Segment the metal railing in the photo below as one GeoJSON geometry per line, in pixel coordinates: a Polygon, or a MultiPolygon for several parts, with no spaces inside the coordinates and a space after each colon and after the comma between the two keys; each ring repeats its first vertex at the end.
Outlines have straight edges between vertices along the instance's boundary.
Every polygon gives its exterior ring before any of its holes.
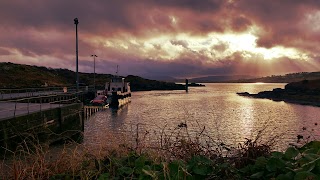
{"type": "MultiPolygon", "coordinates": [[[[51,87],[37,88],[33,88],[13,89],[0,89],[0,100],[7,100],[19,98],[24,98],[41,96],[46,95],[53,95],[62,94],[68,92],[68,93],[72,93],[76,92],[76,87],[74,86],[70,86],[66,87],[51,87]]],[[[79,89],[79,91],[88,91],[93,89],[93,86],[81,86],[79,89]]]]}
{"type": "Polygon", "coordinates": [[[58,95],[47,95],[36,97],[30,97],[13,100],[3,101],[0,102],[0,122],[1,120],[2,119],[13,118],[19,115],[26,115],[32,113],[55,108],[63,106],[66,104],[75,103],[73,102],[78,102],[80,96],[82,92],[77,92],[79,93],[70,93],[66,95],[62,94],[58,95]]]}

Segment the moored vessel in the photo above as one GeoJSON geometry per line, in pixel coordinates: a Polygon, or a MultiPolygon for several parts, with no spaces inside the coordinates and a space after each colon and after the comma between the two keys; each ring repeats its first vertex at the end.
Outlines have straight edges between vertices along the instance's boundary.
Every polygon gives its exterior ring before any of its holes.
{"type": "Polygon", "coordinates": [[[111,108],[117,108],[126,104],[130,102],[132,100],[130,99],[131,95],[130,82],[125,82],[125,78],[124,78],[116,76],[112,78],[110,82],[106,82],[105,87],[105,94],[107,97],[107,102],[111,108]]]}

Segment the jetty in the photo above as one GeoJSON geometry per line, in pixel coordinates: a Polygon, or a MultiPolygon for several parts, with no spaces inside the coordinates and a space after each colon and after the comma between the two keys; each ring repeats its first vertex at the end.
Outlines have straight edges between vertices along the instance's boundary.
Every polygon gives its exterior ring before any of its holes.
{"type": "Polygon", "coordinates": [[[0,152],[7,150],[14,150],[21,142],[32,141],[45,142],[52,143],[57,141],[70,139],[76,141],[81,141],[83,134],[84,127],[83,104],[84,99],[89,92],[87,88],[77,92],[74,90],[66,91],[66,88],[62,88],[22,89],[0,89],[0,152]]]}

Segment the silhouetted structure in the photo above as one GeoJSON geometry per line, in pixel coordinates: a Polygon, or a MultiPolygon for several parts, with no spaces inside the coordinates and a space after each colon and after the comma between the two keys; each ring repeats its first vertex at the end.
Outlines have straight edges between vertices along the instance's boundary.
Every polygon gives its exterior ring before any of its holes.
{"type": "Polygon", "coordinates": [[[76,18],[74,19],[74,23],[76,26],[76,88],[78,92],[79,90],[79,83],[78,68],[78,31],[77,26],[79,22],[78,23],[78,18],[76,18]]]}
{"type": "Polygon", "coordinates": [[[186,85],[185,86],[186,90],[185,88],[186,92],[188,92],[188,79],[186,79],[185,82],[186,85]]]}
{"type": "Polygon", "coordinates": [[[93,54],[94,55],[90,55],[94,58],[94,90],[96,88],[95,83],[95,57],[99,57],[97,55],[93,54]]]}

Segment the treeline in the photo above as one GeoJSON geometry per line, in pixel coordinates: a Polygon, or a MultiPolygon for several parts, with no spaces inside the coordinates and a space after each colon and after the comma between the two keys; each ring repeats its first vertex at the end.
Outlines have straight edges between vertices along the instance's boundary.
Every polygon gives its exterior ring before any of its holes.
{"type": "Polygon", "coordinates": [[[313,80],[320,79],[320,72],[300,72],[298,73],[293,73],[282,75],[273,75],[259,78],[247,79],[241,79],[231,82],[244,83],[260,82],[271,83],[285,83],[296,82],[306,80],[313,80]]]}
{"type": "MultiPolygon", "coordinates": [[[[43,67],[27,65],[10,63],[6,63],[0,63],[0,88],[34,88],[50,86],[60,86],[58,87],[67,86],[76,86],[76,72],[66,69],[58,69],[43,67]]],[[[130,75],[126,77],[126,81],[131,83],[131,91],[152,90],[177,90],[184,89],[183,85],[152,80],[145,79],[137,76],[130,75]]],[[[89,86],[94,84],[94,73],[83,73],[79,72],[79,82],[80,86],[89,86]]],[[[109,82],[113,75],[111,74],[95,74],[95,83],[97,88],[103,88],[106,82],[109,82]]]]}

